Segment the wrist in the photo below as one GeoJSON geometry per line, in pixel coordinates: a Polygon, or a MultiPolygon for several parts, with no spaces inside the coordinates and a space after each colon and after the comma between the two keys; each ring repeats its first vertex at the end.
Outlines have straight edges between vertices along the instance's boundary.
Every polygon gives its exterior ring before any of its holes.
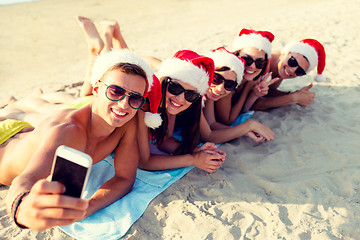
{"type": "Polygon", "coordinates": [[[14,200],[11,207],[11,217],[12,217],[14,222],[19,228],[23,229],[27,229],[29,228],[19,223],[17,217],[20,205],[23,199],[30,191],[26,191],[19,194],[14,200]]]}
{"type": "Polygon", "coordinates": [[[187,159],[189,159],[188,164],[188,166],[191,166],[196,167],[196,160],[194,155],[198,153],[196,152],[197,153],[193,152],[195,153],[189,154],[188,155],[187,159]]]}

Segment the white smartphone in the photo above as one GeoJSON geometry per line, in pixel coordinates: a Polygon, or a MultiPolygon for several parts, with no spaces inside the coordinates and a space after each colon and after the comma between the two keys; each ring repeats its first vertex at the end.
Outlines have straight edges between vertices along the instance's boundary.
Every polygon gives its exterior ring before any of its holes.
{"type": "Polygon", "coordinates": [[[53,162],[51,173],[51,181],[57,181],[63,184],[66,188],[64,195],[80,198],[84,197],[83,195],[91,169],[92,163],[92,158],[87,154],[75,149],[68,147],[64,145],[60,145],[56,150],[53,162]]]}

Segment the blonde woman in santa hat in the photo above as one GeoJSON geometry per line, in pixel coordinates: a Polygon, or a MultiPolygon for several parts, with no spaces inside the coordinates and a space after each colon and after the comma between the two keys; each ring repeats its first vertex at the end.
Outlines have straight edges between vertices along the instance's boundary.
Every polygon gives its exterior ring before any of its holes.
{"type": "Polygon", "coordinates": [[[287,92],[278,90],[278,88],[284,79],[290,79],[306,75],[309,72],[317,67],[317,74],[315,77],[315,81],[322,81],[326,79],[322,74],[325,67],[325,60],[326,56],[324,47],[321,43],[314,39],[304,39],[297,42],[292,42],[286,45],[280,52],[276,52],[272,54],[270,62],[270,70],[273,74],[271,76],[280,78],[280,80],[269,86],[269,93],[264,97],[257,100],[252,109],[257,110],[264,110],[270,108],[285,106],[293,104],[296,104],[304,108],[311,105],[315,97],[315,93],[310,91],[313,85],[312,83],[298,90],[287,92]]]}
{"type": "Polygon", "coordinates": [[[241,125],[240,123],[234,126],[224,125],[216,120],[215,111],[215,102],[227,96],[236,89],[237,85],[241,83],[243,79],[245,61],[227,50],[223,47],[214,50],[210,53],[206,55],[214,60],[215,68],[214,77],[212,82],[206,92],[205,97],[205,104],[201,118],[200,126],[201,136],[202,140],[210,141],[216,143],[223,143],[245,135],[248,136],[257,143],[264,141],[269,141],[274,138],[274,134],[270,129],[270,128],[254,120],[247,120],[250,115],[244,115],[241,120],[241,125]]]}
{"type": "Polygon", "coordinates": [[[233,44],[234,54],[245,60],[245,68],[243,78],[236,90],[232,92],[232,94],[225,97],[215,103],[217,119],[223,124],[230,125],[238,118],[240,114],[247,112],[258,97],[267,94],[268,86],[278,80],[277,78],[272,79],[268,82],[267,82],[271,76],[271,73],[266,74],[266,70],[271,52],[272,47],[271,44],[275,36],[271,32],[265,31],[259,31],[248,29],[242,29],[233,44]]]}

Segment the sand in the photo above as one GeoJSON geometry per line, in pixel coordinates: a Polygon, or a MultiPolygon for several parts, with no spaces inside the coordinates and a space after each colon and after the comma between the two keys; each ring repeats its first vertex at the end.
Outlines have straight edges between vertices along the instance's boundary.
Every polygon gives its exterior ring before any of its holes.
{"type": "MultiPolygon", "coordinates": [[[[0,106],[5,106],[11,94],[20,99],[40,87],[46,92],[59,90],[77,93],[84,77],[87,63],[87,50],[83,34],[75,21],[75,15],[84,15],[95,20],[114,19],[119,22],[124,36],[130,48],[140,55],[149,55],[164,59],[181,49],[190,49],[203,53],[220,46],[231,46],[234,38],[243,27],[272,31],[276,37],[273,43],[273,50],[279,50],[286,42],[312,37],[323,43],[327,53],[326,82],[314,83],[315,101],[309,108],[303,109],[298,106],[289,106],[255,114],[254,118],[270,127],[276,133],[274,141],[258,145],[246,138],[240,138],[222,145],[221,149],[227,152],[227,160],[214,175],[195,169],[153,200],[142,217],[133,225],[124,239],[333,239],[360,239],[360,101],[359,92],[360,75],[358,69],[360,65],[359,20],[360,2],[355,0],[341,1],[334,0],[298,1],[275,0],[271,1],[260,0],[256,1],[230,0],[219,1],[199,0],[110,1],[86,0],[43,0],[34,2],[0,7],[0,50],[0,106]]],[[[0,190],[0,239],[72,239],[56,228],[41,232],[17,229],[6,214],[4,203],[8,188],[3,186],[0,190]]],[[[310,75],[302,78],[284,81],[282,88],[287,90],[298,89],[314,81],[310,75]]]]}

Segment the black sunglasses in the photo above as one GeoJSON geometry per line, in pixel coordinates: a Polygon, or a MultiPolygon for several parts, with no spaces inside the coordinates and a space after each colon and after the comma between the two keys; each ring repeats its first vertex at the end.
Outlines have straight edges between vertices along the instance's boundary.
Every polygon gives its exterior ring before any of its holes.
{"type": "Polygon", "coordinates": [[[194,102],[199,98],[202,96],[197,92],[193,90],[185,90],[179,83],[171,81],[171,78],[168,77],[166,80],[168,84],[168,88],[167,89],[170,94],[175,95],[179,95],[184,92],[184,96],[186,101],[193,103],[194,102]]]}
{"type": "Polygon", "coordinates": [[[255,63],[255,65],[257,69],[263,69],[263,67],[267,64],[267,60],[266,60],[262,58],[255,59],[255,60],[250,56],[244,55],[246,56],[241,56],[241,58],[245,60],[245,66],[249,66],[253,64],[254,61],[255,63]]]}
{"type": "Polygon", "coordinates": [[[123,88],[119,86],[115,85],[108,85],[103,82],[105,86],[107,86],[105,93],[106,97],[111,101],[119,101],[125,98],[126,95],[129,95],[128,102],[131,108],[135,109],[139,109],[140,108],[144,105],[145,101],[145,99],[141,94],[132,92],[128,92],[123,88]]]}
{"type": "Polygon", "coordinates": [[[303,68],[300,67],[296,59],[294,58],[296,57],[291,56],[288,60],[288,65],[291,67],[297,67],[296,71],[295,69],[295,73],[297,76],[301,76],[306,75],[306,73],[303,68]]]}
{"type": "Polygon", "coordinates": [[[215,85],[219,85],[223,83],[224,81],[224,86],[225,90],[230,91],[234,90],[237,86],[239,84],[235,81],[227,79],[225,79],[222,75],[215,72],[214,75],[214,77],[212,83],[215,85]]]}

